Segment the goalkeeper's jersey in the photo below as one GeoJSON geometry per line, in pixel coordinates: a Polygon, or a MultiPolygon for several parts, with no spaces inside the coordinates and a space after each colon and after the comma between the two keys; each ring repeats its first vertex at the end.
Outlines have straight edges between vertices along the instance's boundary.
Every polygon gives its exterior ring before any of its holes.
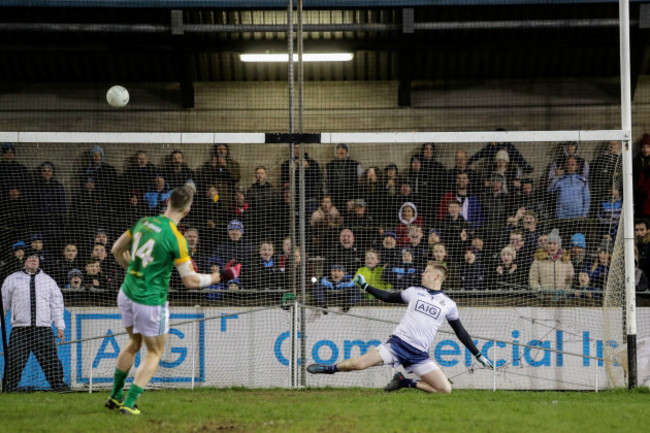
{"type": "Polygon", "coordinates": [[[131,245],[131,258],[125,279],[122,286],[122,290],[128,298],[137,303],[147,305],[164,305],[167,301],[171,273],[175,264],[180,264],[190,260],[187,242],[183,235],[179,232],[174,222],[161,214],[160,216],[142,218],[128,232],[132,238],[131,245]]]}
{"type": "Polygon", "coordinates": [[[400,322],[392,333],[410,345],[427,353],[430,345],[433,341],[438,330],[445,319],[451,321],[459,319],[459,312],[455,302],[442,292],[434,292],[421,287],[411,287],[401,292],[401,296],[404,303],[408,303],[407,311],[400,322]]]}

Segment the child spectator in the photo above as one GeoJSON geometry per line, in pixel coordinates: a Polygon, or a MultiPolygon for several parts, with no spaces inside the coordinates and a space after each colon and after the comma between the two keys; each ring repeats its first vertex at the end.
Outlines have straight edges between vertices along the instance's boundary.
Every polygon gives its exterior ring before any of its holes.
{"type": "Polygon", "coordinates": [[[611,245],[608,241],[603,241],[598,248],[597,258],[589,269],[589,273],[591,284],[602,292],[605,288],[610,268],[611,256],[612,250],[611,245]]]}
{"type": "Polygon", "coordinates": [[[577,284],[574,284],[574,295],[576,298],[591,299],[600,299],[602,294],[595,293],[598,289],[592,286],[590,276],[588,270],[584,269],[578,273],[577,284]]]}
{"type": "Polygon", "coordinates": [[[419,283],[420,273],[421,273],[414,261],[414,257],[410,248],[405,246],[401,251],[401,261],[392,265],[387,271],[386,275],[395,290],[404,290],[412,286],[417,286],[419,283]]]}
{"type": "Polygon", "coordinates": [[[601,233],[615,239],[618,230],[622,209],[622,201],[620,191],[615,187],[611,187],[611,196],[607,199],[599,204],[598,215],[597,215],[602,227],[601,233]]]}
{"type": "Polygon", "coordinates": [[[430,256],[432,251],[433,246],[438,243],[442,242],[442,234],[441,230],[433,228],[431,230],[430,228],[428,235],[427,242],[429,253],[428,255],[430,256]]]}
{"type": "Polygon", "coordinates": [[[494,288],[501,290],[517,290],[522,288],[523,281],[525,280],[525,275],[520,266],[515,263],[517,256],[515,249],[512,246],[508,245],[501,250],[500,257],[501,263],[496,268],[493,277],[494,288]]]}
{"type": "Polygon", "coordinates": [[[445,244],[441,243],[436,243],[433,247],[431,251],[432,255],[429,259],[448,268],[447,259],[447,250],[445,244]]]}
{"type": "Polygon", "coordinates": [[[468,246],[465,251],[464,257],[464,261],[460,268],[460,288],[464,290],[485,290],[485,269],[479,256],[479,252],[476,247],[468,246]]]}
{"type": "Polygon", "coordinates": [[[345,267],[334,263],[331,267],[329,276],[323,277],[314,289],[314,296],[317,303],[320,307],[326,309],[333,303],[341,306],[341,311],[345,313],[349,311],[351,307],[358,303],[361,298],[360,292],[352,280],[351,276],[347,274],[345,267]]]}
{"type": "Polygon", "coordinates": [[[67,283],[63,285],[61,290],[64,298],[65,303],[78,301],[83,298],[83,294],[86,290],[83,285],[83,274],[81,270],[74,268],[67,273],[66,277],[67,283]]]}
{"type": "Polygon", "coordinates": [[[383,235],[382,245],[380,251],[380,255],[383,261],[384,267],[388,268],[393,265],[399,263],[400,259],[401,260],[399,256],[400,252],[397,246],[397,236],[395,232],[390,231],[386,231],[383,235]]]}
{"type": "Polygon", "coordinates": [[[423,238],[422,228],[418,224],[414,224],[408,227],[408,236],[409,242],[406,246],[410,248],[413,255],[413,259],[417,267],[421,269],[425,269],[427,260],[428,246],[422,242],[423,238]]]}
{"type": "MultiPolygon", "coordinates": [[[[586,265],[586,256],[585,252],[587,247],[586,242],[585,236],[581,233],[576,233],[571,236],[570,241],[570,248],[571,262],[575,270],[576,269],[584,269],[586,265]]],[[[577,275],[574,279],[574,286],[577,286],[579,283],[577,275]]]]}
{"type": "Polygon", "coordinates": [[[404,202],[400,208],[398,215],[399,223],[395,230],[398,237],[398,246],[405,246],[408,242],[408,227],[412,224],[423,225],[423,218],[418,214],[416,205],[412,202],[404,202]]]}
{"type": "MultiPolygon", "coordinates": [[[[381,262],[379,253],[373,248],[368,248],[365,253],[365,266],[361,267],[356,271],[355,276],[361,274],[369,284],[374,287],[383,290],[388,290],[392,289],[392,285],[388,282],[384,280],[383,275],[385,271],[384,267],[380,265],[381,262]]],[[[372,295],[366,294],[367,298],[371,299],[375,298],[372,295]]]]}
{"type": "Polygon", "coordinates": [[[109,285],[107,279],[102,271],[100,259],[96,258],[91,258],[87,263],[85,267],[85,273],[83,276],[83,282],[84,288],[88,290],[92,294],[94,301],[107,302],[112,300],[113,296],[109,294],[109,285]]]}

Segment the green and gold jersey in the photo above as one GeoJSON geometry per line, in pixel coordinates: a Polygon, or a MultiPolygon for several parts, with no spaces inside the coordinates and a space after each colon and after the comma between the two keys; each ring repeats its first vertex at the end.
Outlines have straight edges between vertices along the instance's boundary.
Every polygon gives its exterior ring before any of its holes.
{"type": "Polygon", "coordinates": [[[132,237],[131,248],[131,258],[122,289],[127,297],[137,303],[147,305],[164,305],[167,301],[171,273],[174,266],[190,260],[187,242],[183,235],[179,232],[174,222],[161,214],[160,216],[142,218],[127,233],[132,237]]]}

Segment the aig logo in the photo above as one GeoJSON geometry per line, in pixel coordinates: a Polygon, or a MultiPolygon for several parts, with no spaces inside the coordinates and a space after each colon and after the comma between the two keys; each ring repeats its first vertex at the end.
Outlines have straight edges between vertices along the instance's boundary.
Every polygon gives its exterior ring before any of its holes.
{"type": "Polygon", "coordinates": [[[429,304],[421,300],[418,300],[415,307],[415,310],[431,317],[434,319],[438,319],[441,311],[439,307],[435,306],[436,305],[429,304]]]}

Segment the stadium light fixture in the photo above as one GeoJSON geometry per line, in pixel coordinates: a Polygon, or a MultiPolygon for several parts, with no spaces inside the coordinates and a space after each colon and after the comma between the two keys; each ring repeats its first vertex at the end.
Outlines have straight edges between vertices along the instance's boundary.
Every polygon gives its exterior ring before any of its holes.
{"type": "MultiPolygon", "coordinates": [[[[304,53],[302,57],[304,62],[340,62],[351,61],[354,57],[353,53],[338,52],[340,53],[304,53]]],[[[264,53],[255,54],[251,53],[252,54],[240,54],[240,60],[243,62],[288,62],[288,54],[284,53],[285,54],[280,53],[276,54],[264,53]]],[[[298,54],[293,54],[293,61],[298,62],[298,54]]]]}

